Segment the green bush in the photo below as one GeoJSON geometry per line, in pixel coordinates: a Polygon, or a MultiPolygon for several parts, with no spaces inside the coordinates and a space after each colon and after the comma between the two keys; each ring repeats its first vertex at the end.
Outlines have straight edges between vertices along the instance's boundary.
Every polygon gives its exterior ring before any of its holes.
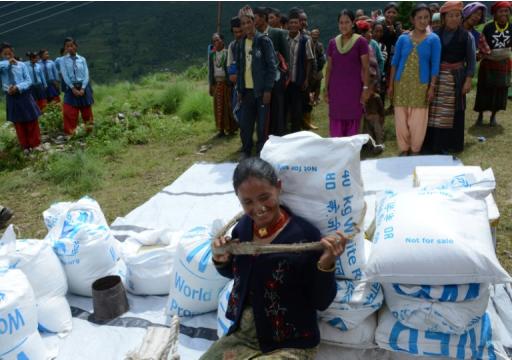
{"type": "Polygon", "coordinates": [[[64,191],[70,195],[76,197],[84,195],[100,185],[104,170],[102,161],[92,154],[82,150],[78,150],[73,153],[59,153],[52,155],[48,162],[46,170],[43,176],[54,183],[63,187],[64,191]]]}
{"type": "Polygon", "coordinates": [[[140,145],[149,143],[151,134],[151,132],[149,128],[145,126],[139,126],[134,129],[128,132],[127,135],[127,139],[129,144],[131,144],[140,145]]]}
{"type": "Polygon", "coordinates": [[[183,120],[190,121],[195,121],[210,118],[212,117],[212,108],[213,106],[211,97],[209,96],[207,92],[200,91],[196,91],[190,93],[186,96],[178,110],[178,114],[183,120]]]}
{"type": "Polygon", "coordinates": [[[158,98],[155,105],[161,108],[165,114],[172,114],[176,112],[184,99],[187,92],[188,88],[186,84],[182,82],[175,82],[168,87],[158,98]]]}
{"type": "Polygon", "coordinates": [[[188,67],[184,73],[184,77],[190,80],[202,80],[206,81],[207,79],[208,73],[208,69],[206,65],[203,65],[199,66],[196,65],[188,67]]]}
{"type": "Polygon", "coordinates": [[[41,132],[50,136],[54,137],[63,132],[63,118],[61,104],[51,103],[47,105],[43,114],[39,119],[40,126],[41,128],[41,132]]]}
{"type": "Polygon", "coordinates": [[[8,123],[5,123],[0,126],[0,171],[6,169],[12,169],[22,167],[26,160],[24,156],[21,148],[19,145],[17,137],[13,126],[8,123]]]}

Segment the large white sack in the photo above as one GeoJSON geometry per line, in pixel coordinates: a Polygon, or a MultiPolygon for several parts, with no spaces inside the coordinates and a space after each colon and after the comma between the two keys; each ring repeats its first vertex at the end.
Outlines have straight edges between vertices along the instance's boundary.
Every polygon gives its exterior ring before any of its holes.
{"type": "Polygon", "coordinates": [[[488,284],[442,285],[431,286],[427,285],[410,285],[382,283],[385,302],[396,319],[406,326],[425,331],[432,331],[453,334],[461,334],[477,324],[485,312],[489,301],[490,293],[490,288],[488,284]]]}
{"type": "Polygon", "coordinates": [[[27,277],[34,291],[37,305],[38,326],[40,331],[54,333],[68,333],[72,327],[72,317],[69,305],[65,297],[68,289],[66,277],[65,273],[59,260],[48,243],[41,240],[18,240],[16,243],[16,251],[10,254],[11,264],[11,268],[16,268],[21,270],[27,277]]]}
{"type": "Polygon", "coordinates": [[[389,360],[389,352],[381,349],[376,348],[372,349],[361,349],[346,347],[338,345],[334,345],[321,342],[318,348],[318,352],[314,360],[389,360]]]}
{"type": "Polygon", "coordinates": [[[181,232],[171,232],[165,229],[159,230],[148,230],[137,234],[133,234],[121,244],[121,256],[126,266],[126,278],[127,290],[134,294],[141,295],[165,295],[169,294],[171,281],[171,275],[174,264],[174,258],[176,254],[177,245],[180,238],[181,232]]]}
{"type": "Polygon", "coordinates": [[[109,228],[99,205],[96,201],[88,197],[84,197],[70,206],[67,210],[62,213],[54,227],[50,230],[45,239],[50,242],[55,252],[63,265],[68,281],[69,291],[75,294],[85,296],[92,296],[91,286],[94,281],[105,276],[119,274],[118,261],[118,245],[109,228]]]}
{"type": "Polygon", "coordinates": [[[37,311],[34,293],[27,278],[20,269],[4,269],[0,270],[0,359],[5,360],[15,360],[28,359],[45,360],[48,358],[47,351],[37,330],[37,311]]]}
{"type": "Polygon", "coordinates": [[[319,316],[321,320],[342,331],[346,331],[354,328],[358,326],[368,317],[375,312],[382,306],[383,300],[383,294],[380,284],[376,283],[363,282],[348,280],[337,280],[337,293],[335,299],[325,311],[319,312],[319,316]]]}
{"type": "Polygon", "coordinates": [[[219,294],[225,285],[229,280],[219,275],[212,261],[211,243],[215,232],[214,228],[219,228],[215,226],[198,226],[186,232],[182,237],[179,242],[175,260],[175,264],[172,275],[172,279],[167,310],[168,315],[191,316],[217,310],[219,294]]]}
{"type": "Polygon", "coordinates": [[[226,317],[226,313],[228,306],[231,293],[234,281],[230,280],[224,287],[219,295],[217,315],[217,333],[219,338],[227,334],[228,330],[232,326],[234,322],[226,317]]]}
{"type": "Polygon", "coordinates": [[[423,331],[408,327],[397,321],[386,306],[380,310],[378,325],[375,335],[377,344],[382,348],[394,351],[429,357],[441,356],[460,359],[497,360],[508,360],[496,325],[497,315],[491,302],[486,312],[479,322],[475,327],[460,335],[423,331]]]}
{"type": "Polygon", "coordinates": [[[507,336],[503,336],[504,345],[512,349],[512,285],[509,283],[505,284],[498,284],[493,286],[492,301],[497,313],[499,316],[504,327],[503,332],[506,332],[507,336]]]}
{"type": "MultiPolygon", "coordinates": [[[[318,228],[323,235],[333,233],[338,229],[349,235],[356,232],[356,225],[363,227],[364,192],[360,166],[360,151],[362,147],[369,139],[369,135],[362,135],[340,138],[323,138],[311,132],[299,132],[281,137],[271,136],[264,146],[261,152],[261,158],[272,164],[282,182],[282,192],[280,198],[283,204],[288,207],[296,214],[308,220],[318,228]]],[[[347,249],[341,257],[337,265],[337,275],[357,280],[362,278],[361,266],[364,258],[363,236],[359,236],[347,244],[347,249]]]]}
{"type": "Polygon", "coordinates": [[[336,327],[335,327],[324,321],[319,322],[320,335],[322,343],[340,345],[347,347],[357,348],[362,349],[375,348],[376,346],[374,339],[374,336],[377,325],[377,314],[374,313],[367,317],[357,326],[347,331],[343,331],[336,327]]]}
{"type": "Polygon", "coordinates": [[[377,202],[376,229],[373,239],[373,250],[364,270],[370,281],[413,284],[437,285],[475,283],[495,283],[508,282],[512,280],[500,264],[494,251],[485,202],[473,197],[477,192],[470,194],[456,189],[444,188],[416,188],[399,192],[389,191],[381,193],[377,202]]]}

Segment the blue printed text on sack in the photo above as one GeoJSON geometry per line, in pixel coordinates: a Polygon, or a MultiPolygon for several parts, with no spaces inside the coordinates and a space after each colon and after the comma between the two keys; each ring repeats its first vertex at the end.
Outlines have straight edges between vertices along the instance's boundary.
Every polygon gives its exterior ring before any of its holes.
{"type": "Polygon", "coordinates": [[[176,271],[175,276],[175,288],[182,294],[186,297],[193,300],[205,302],[210,302],[212,299],[212,290],[206,290],[202,288],[196,289],[192,288],[176,271]]]}
{"type": "Polygon", "coordinates": [[[21,312],[18,308],[13,311],[5,315],[0,315],[0,336],[7,334],[11,335],[25,326],[25,321],[21,312]]]}

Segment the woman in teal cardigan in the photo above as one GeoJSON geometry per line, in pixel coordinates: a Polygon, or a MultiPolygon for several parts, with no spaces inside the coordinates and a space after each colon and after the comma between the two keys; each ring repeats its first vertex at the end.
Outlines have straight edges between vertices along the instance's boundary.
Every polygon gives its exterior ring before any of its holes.
{"type": "Polygon", "coordinates": [[[430,10],[426,4],[417,4],[411,13],[411,19],[414,29],[408,33],[401,35],[395,46],[395,51],[391,65],[390,82],[388,93],[393,102],[395,110],[395,122],[397,142],[400,150],[400,156],[415,155],[420,152],[426,132],[428,119],[428,106],[434,95],[434,86],[439,73],[441,53],[441,45],[439,37],[435,34],[427,31],[431,16],[430,10]]]}

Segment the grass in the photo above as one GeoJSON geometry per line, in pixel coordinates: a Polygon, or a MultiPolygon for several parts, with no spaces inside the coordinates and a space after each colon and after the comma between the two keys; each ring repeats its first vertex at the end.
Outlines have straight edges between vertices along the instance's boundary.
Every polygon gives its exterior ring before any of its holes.
{"type": "MultiPolygon", "coordinates": [[[[18,226],[22,236],[40,238],[45,237],[46,231],[41,215],[53,202],[75,200],[83,195],[90,195],[100,203],[107,219],[111,222],[118,216],[123,216],[172,182],[192,164],[199,161],[214,162],[237,161],[240,141],[238,136],[216,139],[211,100],[207,93],[207,84],[203,81],[187,80],[182,76],[157,74],[145,78],[135,85],[126,83],[95,87],[95,128],[92,135],[73,140],[73,149],[56,155],[43,154],[34,160],[11,161],[17,165],[0,172],[0,204],[11,207],[15,212],[13,222],[18,226]],[[169,93],[179,93],[181,88],[187,89],[185,95],[174,111],[169,114],[162,111],[165,97],[174,101],[182,95],[169,96],[169,93]],[[207,143],[213,147],[204,154],[198,154],[199,148],[207,143]],[[126,114],[123,122],[116,119],[119,112],[126,114]],[[85,148],[80,147],[80,142],[86,142],[85,148]]],[[[501,219],[497,229],[497,252],[501,262],[512,273],[512,168],[509,163],[512,156],[512,138],[507,134],[512,126],[508,121],[512,116],[512,103],[507,112],[498,113],[499,126],[495,128],[473,126],[477,116],[471,109],[474,103],[474,90],[468,98],[468,109],[466,113],[466,150],[458,157],[467,165],[478,165],[485,169],[492,166],[497,180],[496,198],[501,214],[501,219]],[[483,135],[487,140],[481,143],[476,139],[483,135]]],[[[385,124],[386,150],[380,157],[395,156],[398,152],[395,140],[393,118],[388,116],[385,124]]],[[[319,126],[318,134],[325,136],[329,133],[326,106],[322,104],[314,110],[315,123],[319,126]]],[[[4,128],[0,121],[0,153],[5,140],[16,155],[16,146],[12,147],[14,132],[9,128],[4,128]]],[[[0,109],[0,118],[6,113],[0,109]]],[[[194,69],[189,76],[196,76],[194,69]]],[[[3,160],[0,154],[0,167],[3,160]]]]}

